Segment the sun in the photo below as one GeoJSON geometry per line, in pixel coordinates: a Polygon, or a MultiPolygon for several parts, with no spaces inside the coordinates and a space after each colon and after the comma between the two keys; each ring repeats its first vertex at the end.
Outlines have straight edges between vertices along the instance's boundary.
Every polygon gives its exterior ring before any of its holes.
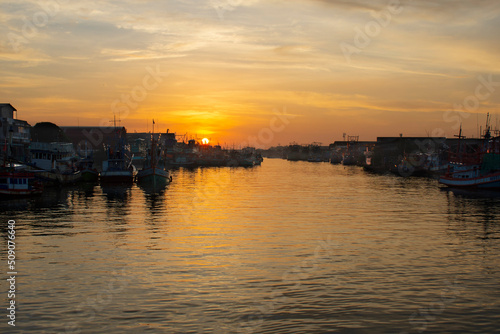
{"type": "Polygon", "coordinates": [[[209,139],[207,138],[203,138],[202,140],[202,144],[206,145],[209,144],[209,139]]]}

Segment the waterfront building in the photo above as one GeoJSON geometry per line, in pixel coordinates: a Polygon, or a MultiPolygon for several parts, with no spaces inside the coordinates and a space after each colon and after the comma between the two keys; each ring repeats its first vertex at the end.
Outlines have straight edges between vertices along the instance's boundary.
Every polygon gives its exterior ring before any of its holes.
{"type": "Polygon", "coordinates": [[[1,146],[0,155],[3,162],[8,157],[11,159],[21,162],[26,162],[29,156],[30,132],[31,127],[26,121],[17,119],[17,110],[9,103],[0,103],[0,142],[1,146]]]}

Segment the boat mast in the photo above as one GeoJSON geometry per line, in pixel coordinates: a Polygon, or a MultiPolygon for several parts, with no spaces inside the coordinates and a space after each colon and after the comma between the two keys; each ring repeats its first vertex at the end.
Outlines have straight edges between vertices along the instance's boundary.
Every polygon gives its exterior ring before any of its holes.
{"type": "Polygon", "coordinates": [[[462,124],[460,124],[459,136],[455,135],[453,135],[459,139],[457,147],[456,158],[459,159],[461,148],[461,139],[465,137],[463,136],[462,135],[462,124]]]}
{"type": "Polygon", "coordinates": [[[154,169],[156,166],[156,157],[155,150],[156,152],[155,145],[155,135],[154,128],[155,122],[153,118],[152,123],[152,134],[151,153],[151,167],[154,169]]]}

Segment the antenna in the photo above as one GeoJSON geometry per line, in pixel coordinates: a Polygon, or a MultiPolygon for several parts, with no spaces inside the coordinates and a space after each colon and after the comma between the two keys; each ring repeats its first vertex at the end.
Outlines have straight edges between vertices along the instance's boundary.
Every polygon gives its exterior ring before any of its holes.
{"type": "MultiPolygon", "coordinates": [[[[114,114],[113,125],[114,123],[114,127],[116,130],[116,122],[117,122],[116,118],[116,114],[114,114]]],[[[118,120],[119,124],[121,121],[119,118],[118,120]]]]}
{"type": "Polygon", "coordinates": [[[487,116],[485,128],[485,132],[484,137],[486,139],[490,139],[490,121],[491,117],[488,111],[487,116]]]}
{"type": "Polygon", "coordinates": [[[462,123],[460,123],[460,127],[459,134],[458,136],[456,135],[453,136],[458,137],[458,139],[457,152],[456,151],[457,156],[458,156],[461,150],[461,139],[466,137],[462,136],[462,123]]]}
{"type": "Polygon", "coordinates": [[[495,119],[496,117],[495,123],[495,127],[493,131],[495,137],[498,136],[499,136],[500,130],[499,132],[498,125],[498,113],[495,113],[495,119]]]}
{"type": "Polygon", "coordinates": [[[480,138],[480,134],[479,121],[479,112],[476,112],[477,120],[477,138],[480,138]]]}

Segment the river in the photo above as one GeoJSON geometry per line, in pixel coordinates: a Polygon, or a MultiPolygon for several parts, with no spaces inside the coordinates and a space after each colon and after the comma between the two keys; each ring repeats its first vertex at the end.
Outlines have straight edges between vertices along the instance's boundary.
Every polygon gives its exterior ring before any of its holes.
{"type": "Polygon", "coordinates": [[[59,189],[48,189],[40,198],[1,202],[2,234],[1,261],[5,279],[7,270],[7,220],[16,220],[16,327],[8,326],[6,314],[8,285],[2,280],[3,310],[0,331],[4,333],[365,333],[491,333],[497,331],[500,320],[500,195],[445,191],[432,179],[370,174],[359,168],[323,163],[293,162],[266,158],[260,167],[248,168],[215,168],[181,169],[172,171],[173,182],[159,192],[137,186],[101,188],[97,185],[82,185],[59,189]]]}

